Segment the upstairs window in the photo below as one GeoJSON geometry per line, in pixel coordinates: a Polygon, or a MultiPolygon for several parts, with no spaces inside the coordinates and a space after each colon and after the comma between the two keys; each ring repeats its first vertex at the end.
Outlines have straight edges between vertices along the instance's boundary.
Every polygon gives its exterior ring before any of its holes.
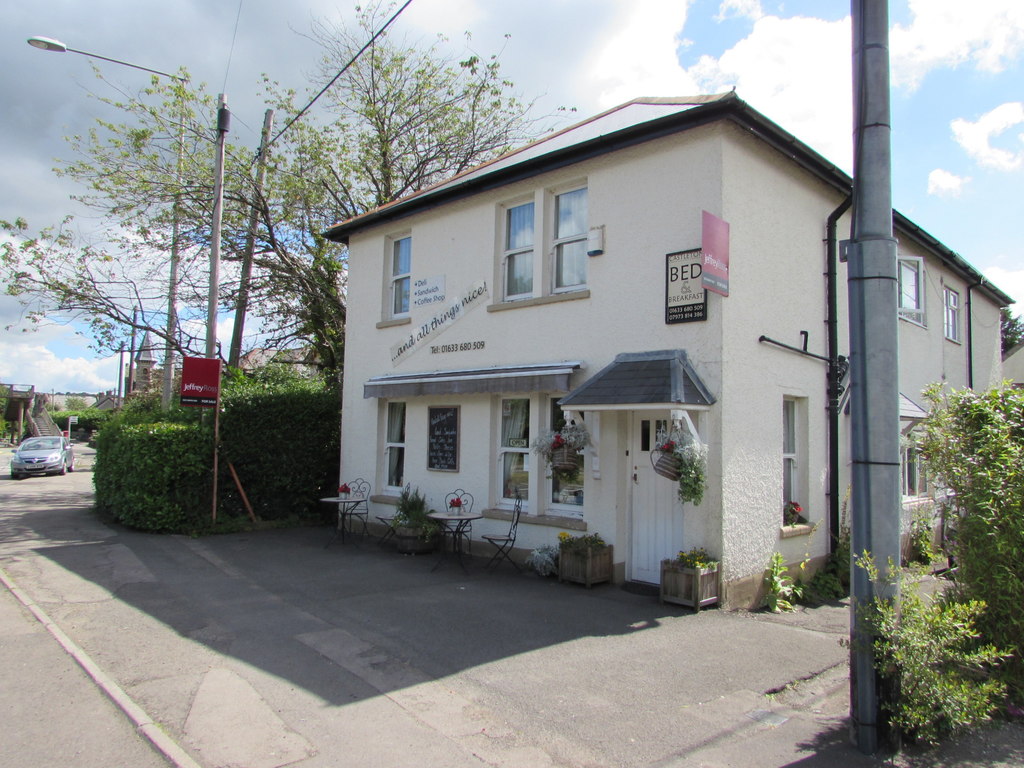
{"type": "Polygon", "coordinates": [[[554,287],[555,292],[579,289],[586,284],[588,216],[587,211],[587,188],[581,188],[555,196],[554,287]]]}
{"type": "Polygon", "coordinates": [[[530,297],[533,293],[534,214],[534,203],[532,202],[506,209],[504,261],[505,299],[510,300],[530,297]]]}
{"type": "Polygon", "coordinates": [[[961,341],[960,330],[960,298],[958,292],[949,288],[944,288],[944,333],[946,338],[957,343],[961,341]]]}
{"type": "Polygon", "coordinates": [[[409,314],[410,304],[411,260],[411,237],[404,237],[393,242],[393,251],[391,265],[391,294],[392,316],[397,317],[409,314]]]}
{"type": "Polygon", "coordinates": [[[900,258],[899,263],[898,279],[899,283],[899,313],[901,317],[923,325],[925,320],[923,294],[923,261],[918,258],[900,258]]]}

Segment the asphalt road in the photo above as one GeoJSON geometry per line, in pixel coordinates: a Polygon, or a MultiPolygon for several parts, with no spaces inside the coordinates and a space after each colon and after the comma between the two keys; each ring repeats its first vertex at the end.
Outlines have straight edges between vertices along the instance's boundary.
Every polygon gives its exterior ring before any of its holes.
{"type": "Polygon", "coordinates": [[[784,615],[692,611],[606,584],[590,590],[502,567],[488,572],[477,557],[465,573],[453,561],[434,571],[435,556],[403,557],[370,541],[326,547],[330,529],[312,528],[195,538],[143,534],[102,523],[91,511],[91,451],[80,449],[78,471],[68,476],[0,482],[0,639],[4,684],[0,688],[0,766],[240,766],[247,768],[365,766],[433,768],[521,767],[640,768],[932,766],[1009,768],[1024,765],[1024,729],[1009,728],[981,733],[939,753],[907,753],[896,764],[861,755],[848,742],[846,651],[840,644],[848,630],[848,609],[841,604],[784,615]]]}

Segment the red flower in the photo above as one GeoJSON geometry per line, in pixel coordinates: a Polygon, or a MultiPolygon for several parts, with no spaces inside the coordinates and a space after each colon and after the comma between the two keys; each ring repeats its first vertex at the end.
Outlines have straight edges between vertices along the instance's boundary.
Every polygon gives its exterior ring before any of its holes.
{"type": "Polygon", "coordinates": [[[669,440],[662,445],[659,450],[664,453],[673,453],[676,447],[675,441],[669,440]]]}
{"type": "Polygon", "coordinates": [[[561,434],[556,434],[553,439],[551,447],[554,450],[558,449],[564,446],[566,443],[564,439],[561,434]]]}
{"type": "Polygon", "coordinates": [[[462,504],[461,498],[455,497],[449,503],[450,508],[461,508],[462,504]]]}
{"type": "Polygon", "coordinates": [[[350,488],[348,484],[344,483],[338,487],[338,493],[341,494],[350,493],[350,488]]]}

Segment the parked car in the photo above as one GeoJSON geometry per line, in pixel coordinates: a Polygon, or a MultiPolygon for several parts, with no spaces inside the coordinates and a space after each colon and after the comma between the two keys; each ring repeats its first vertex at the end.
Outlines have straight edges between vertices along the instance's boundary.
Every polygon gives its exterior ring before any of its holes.
{"type": "Polygon", "coordinates": [[[10,469],[13,479],[20,479],[30,475],[61,474],[74,470],[74,452],[70,441],[64,437],[48,437],[31,438],[24,440],[15,450],[11,460],[10,469]]]}

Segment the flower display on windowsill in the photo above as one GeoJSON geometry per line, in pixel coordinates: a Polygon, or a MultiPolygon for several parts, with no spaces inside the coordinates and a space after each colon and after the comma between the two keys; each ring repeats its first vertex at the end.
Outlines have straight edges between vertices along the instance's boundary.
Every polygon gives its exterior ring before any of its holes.
{"type": "Polygon", "coordinates": [[[783,516],[783,522],[785,526],[794,526],[808,523],[806,519],[803,515],[803,509],[800,504],[794,501],[789,501],[784,505],[783,516]]]}

